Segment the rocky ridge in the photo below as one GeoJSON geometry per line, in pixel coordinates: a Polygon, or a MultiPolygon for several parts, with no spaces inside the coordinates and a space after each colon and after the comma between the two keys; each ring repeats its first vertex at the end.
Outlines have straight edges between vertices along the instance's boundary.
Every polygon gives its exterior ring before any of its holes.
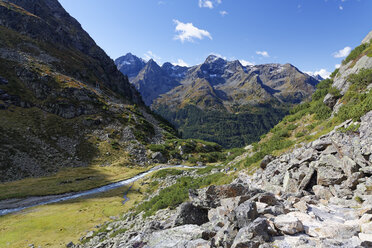
{"type": "MultiPolygon", "coordinates": [[[[265,133],[283,118],[290,106],[309,99],[314,90],[318,80],[300,71],[291,64],[270,64],[250,66],[243,66],[238,60],[230,61],[214,55],[209,55],[202,64],[190,67],[183,67],[165,63],[161,67],[154,60],[149,60],[136,77],[132,77],[132,68],[135,62],[128,62],[129,58],[123,61],[126,56],[115,62],[123,73],[130,73],[131,82],[141,94],[145,103],[155,111],[173,124],[182,133],[184,138],[198,138],[218,143],[227,148],[243,146],[257,140],[259,136],[265,133]],[[216,135],[211,134],[213,129],[216,135]],[[232,130],[228,133],[224,130],[232,130]]],[[[135,61],[141,60],[135,56],[135,61]]]]}

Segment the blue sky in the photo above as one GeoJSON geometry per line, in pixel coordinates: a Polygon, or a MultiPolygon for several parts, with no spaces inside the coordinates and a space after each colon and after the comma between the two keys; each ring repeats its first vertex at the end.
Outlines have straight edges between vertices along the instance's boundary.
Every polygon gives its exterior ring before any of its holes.
{"type": "Polygon", "coordinates": [[[201,63],[210,54],[218,54],[228,59],[238,59],[245,63],[261,64],[266,63],[290,63],[296,66],[301,70],[311,72],[320,71],[324,76],[328,72],[332,72],[353,47],[357,46],[368,32],[372,29],[372,0],[59,0],[65,9],[81,23],[83,27],[102,48],[114,59],[129,52],[143,58],[153,58],[161,64],[168,61],[174,63],[193,65],[201,63]]]}

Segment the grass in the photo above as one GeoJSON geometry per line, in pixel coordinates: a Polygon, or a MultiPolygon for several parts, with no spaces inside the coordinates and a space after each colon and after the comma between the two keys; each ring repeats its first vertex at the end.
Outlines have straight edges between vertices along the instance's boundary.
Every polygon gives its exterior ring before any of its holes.
{"type": "Polygon", "coordinates": [[[175,175],[173,176],[181,175],[183,172],[183,170],[173,169],[162,169],[164,170],[160,170],[156,172],[152,175],[152,178],[159,178],[163,179],[167,177],[168,176],[175,175]]]}
{"type": "Polygon", "coordinates": [[[36,178],[29,178],[17,181],[0,184],[0,200],[4,199],[25,197],[28,196],[39,196],[57,194],[80,191],[89,189],[105,185],[111,183],[129,178],[148,169],[148,168],[139,167],[131,168],[119,166],[99,167],[101,166],[89,166],[91,167],[70,168],[66,168],[51,176],[36,178]]]}
{"type": "Polygon", "coordinates": [[[51,248],[58,247],[65,247],[66,244],[72,241],[76,244],[81,236],[85,235],[88,230],[94,230],[94,226],[110,220],[109,216],[116,216],[125,212],[132,207],[136,201],[142,200],[143,195],[139,192],[140,182],[136,182],[128,193],[129,200],[123,206],[122,202],[124,193],[128,188],[124,187],[102,194],[83,199],[75,200],[62,203],[43,206],[32,208],[18,213],[0,217],[0,247],[8,248],[21,247],[28,247],[29,244],[34,244],[36,248],[38,246],[51,248]]]}
{"type": "Polygon", "coordinates": [[[208,186],[212,184],[215,185],[221,185],[226,184],[231,182],[233,178],[233,175],[227,175],[223,173],[217,173],[206,176],[198,178],[186,177],[182,177],[178,179],[176,183],[171,186],[160,191],[159,194],[148,201],[146,201],[139,205],[136,209],[137,214],[143,211],[145,217],[153,215],[157,211],[168,207],[173,209],[180,204],[188,199],[188,193],[189,189],[195,189],[208,186]]]}

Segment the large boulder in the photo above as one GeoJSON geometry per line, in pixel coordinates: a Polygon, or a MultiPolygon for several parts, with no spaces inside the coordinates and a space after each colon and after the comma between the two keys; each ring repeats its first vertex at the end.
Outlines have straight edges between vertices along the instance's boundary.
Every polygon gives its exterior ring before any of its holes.
{"type": "Polygon", "coordinates": [[[161,163],[165,163],[167,162],[167,158],[160,152],[155,152],[153,153],[152,153],[151,157],[154,162],[161,163]]]}
{"type": "Polygon", "coordinates": [[[271,155],[266,155],[263,159],[260,164],[260,167],[263,169],[265,169],[268,164],[275,159],[275,157],[271,155]]]}
{"type": "Polygon", "coordinates": [[[208,222],[208,210],[206,209],[195,206],[191,203],[190,202],[186,202],[186,203],[181,204],[178,209],[174,223],[174,226],[177,226],[190,224],[201,225],[207,222],[208,222]]]}
{"type": "Polygon", "coordinates": [[[268,233],[269,231],[269,226],[268,221],[264,218],[258,218],[248,225],[248,226],[241,228],[236,236],[232,246],[230,247],[233,248],[257,248],[262,244],[270,240],[270,237],[268,233]]]}
{"type": "Polygon", "coordinates": [[[327,186],[337,184],[339,184],[347,178],[345,174],[342,169],[343,164],[341,160],[330,154],[329,155],[321,156],[317,168],[317,184],[320,185],[327,186]]]}
{"type": "Polygon", "coordinates": [[[250,200],[248,200],[237,207],[235,210],[237,222],[239,228],[246,226],[258,217],[257,207],[255,202],[250,200]]]}

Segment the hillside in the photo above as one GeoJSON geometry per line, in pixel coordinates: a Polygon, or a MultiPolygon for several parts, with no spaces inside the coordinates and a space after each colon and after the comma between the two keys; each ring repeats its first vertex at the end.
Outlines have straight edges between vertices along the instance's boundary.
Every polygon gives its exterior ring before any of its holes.
{"type": "MultiPolygon", "coordinates": [[[[311,101],[294,107],[288,115],[258,142],[247,148],[246,153],[219,167],[208,167],[193,173],[186,172],[176,174],[172,172],[162,173],[161,187],[159,191],[149,195],[149,199],[137,206],[120,220],[108,223],[99,229],[93,237],[83,237],[85,244],[77,245],[72,247],[120,246],[133,247],[233,247],[334,247],[355,248],[372,246],[371,224],[372,220],[371,210],[372,140],[372,52],[372,30],[361,45],[355,48],[343,62],[341,67],[332,74],[332,79],[324,80],[318,85],[311,101]],[[176,191],[179,197],[175,199],[171,197],[176,191]]],[[[160,177],[160,173],[147,180],[151,183],[160,177]]]]}
{"type": "MultiPolygon", "coordinates": [[[[143,103],[140,95],[124,76],[117,69],[114,63],[81,27],[79,23],[64,10],[57,0],[22,0],[6,1],[0,0],[0,7],[0,170],[0,182],[11,181],[29,177],[45,176],[60,171],[63,167],[110,166],[118,166],[122,168],[134,166],[145,167],[160,161],[147,147],[150,144],[161,144],[167,139],[176,138],[176,131],[160,118],[152,113],[143,103]]],[[[164,162],[166,158],[159,159],[164,162]]],[[[104,178],[103,174],[98,177],[104,178]]]]}
{"type": "MultiPolygon", "coordinates": [[[[203,64],[191,67],[181,67],[166,63],[161,67],[151,59],[131,82],[139,91],[147,105],[173,124],[182,134],[184,138],[198,138],[219,143],[225,147],[238,147],[258,140],[259,136],[271,129],[287,112],[290,106],[309,99],[310,95],[314,92],[318,80],[301,72],[295,67],[289,64],[282,65],[276,64],[271,64],[252,66],[244,66],[238,61],[228,61],[211,54],[203,64]]],[[[117,66],[123,73],[126,63],[131,69],[129,59],[117,66]]]]}

